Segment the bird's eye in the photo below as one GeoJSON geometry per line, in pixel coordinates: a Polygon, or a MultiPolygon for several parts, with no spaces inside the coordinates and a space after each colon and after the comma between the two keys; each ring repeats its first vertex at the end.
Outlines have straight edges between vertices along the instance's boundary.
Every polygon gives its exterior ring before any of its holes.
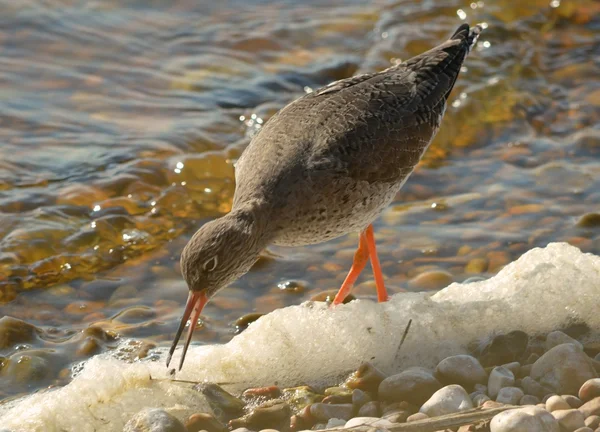
{"type": "Polygon", "coordinates": [[[208,272],[213,271],[216,267],[218,263],[218,260],[216,256],[207,260],[203,265],[203,269],[208,272]]]}

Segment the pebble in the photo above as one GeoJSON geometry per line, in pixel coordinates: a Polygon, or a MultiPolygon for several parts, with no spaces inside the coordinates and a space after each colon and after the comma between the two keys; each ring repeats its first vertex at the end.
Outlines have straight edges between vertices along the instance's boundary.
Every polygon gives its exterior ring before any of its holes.
{"type": "Polygon", "coordinates": [[[583,413],[586,418],[589,416],[596,415],[600,416],[600,397],[597,397],[583,404],[579,409],[583,413]]]}
{"type": "Polygon", "coordinates": [[[546,410],[550,412],[557,410],[567,410],[572,408],[561,396],[557,395],[551,395],[545,403],[546,410]]]}
{"type": "Polygon", "coordinates": [[[516,362],[505,363],[507,364],[501,365],[512,372],[515,377],[518,376],[520,371],[521,365],[520,363],[515,361],[516,362]]]}
{"type": "Polygon", "coordinates": [[[561,430],[566,430],[564,431],[570,432],[582,427],[585,427],[585,418],[582,412],[576,409],[570,409],[566,410],[556,410],[551,413],[558,422],[561,427],[561,430]]]}
{"type": "Polygon", "coordinates": [[[594,430],[588,427],[584,426],[584,427],[579,428],[572,432],[594,432],[594,430]]]}
{"type": "Polygon", "coordinates": [[[457,355],[448,357],[441,361],[437,366],[435,372],[435,376],[441,383],[448,384],[457,384],[469,389],[473,388],[476,384],[486,384],[488,380],[488,376],[483,367],[475,357],[468,355],[457,355]]]}
{"type": "Polygon", "coordinates": [[[323,400],[323,396],[315,392],[311,387],[307,386],[298,386],[300,387],[288,388],[283,390],[283,397],[295,410],[299,410],[313,403],[320,402],[323,400]]]}
{"type": "Polygon", "coordinates": [[[345,425],[346,424],[346,420],[336,418],[332,418],[327,422],[326,427],[327,428],[341,427],[345,425]]]}
{"type": "Polygon", "coordinates": [[[198,413],[190,416],[186,422],[185,426],[188,432],[198,432],[204,430],[208,432],[223,432],[227,431],[226,426],[218,420],[211,414],[207,413],[198,413]]]}
{"type": "Polygon", "coordinates": [[[501,403],[513,405],[517,405],[524,395],[524,392],[520,388],[516,387],[504,387],[500,389],[496,398],[496,401],[501,403]]]}
{"type": "Polygon", "coordinates": [[[594,378],[586,381],[580,388],[578,394],[580,401],[586,402],[596,397],[600,396],[600,378],[594,378]]]}
{"type": "Polygon", "coordinates": [[[561,397],[568,403],[571,408],[575,408],[576,409],[583,405],[583,401],[579,398],[575,396],[571,395],[562,395],[561,397]]]}
{"type": "Polygon", "coordinates": [[[559,424],[553,416],[542,408],[531,406],[505,411],[495,416],[490,423],[490,432],[560,432],[559,424]]]}
{"type": "Polygon", "coordinates": [[[252,430],[258,430],[272,428],[280,431],[289,429],[291,414],[291,409],[288,404],[279,400],[272,400],[264,403],[242,417],[231,420],[228,424],[230,430],[241,427],[246,427],[252,430]]]}
{"type": "Polygon", "coordinates": [[[351,389],[360,389],[369,392],[376,392],[382,382],[386,377],[382,372],[369,362],[364,362],[346,381],[344,385],[351,389]]]}
{"type": "Polygon", "coordinates": [[[585,420],[585,426],[589,427],[593,429],[600,427],[600,416],[596,415],[590,415],[592,416],[588,416],[585,420]]]}
{"type": "Polygon", "coordinates": [[[442,388],[434,393],[422,406],[419,411],[426,414],[431,417],[454,413],[468,409],[473,408],[473,403],[464,388],[459,385],[454,384],[442,388]]]}
{"type": "Polygon", "coordinates": [[[442,387],[438,380],[427,370],[420,368],[414,368],[386,378],[381,383],[378,390],[379,398],[384,401],[389,402],[395,402],[406,401],[418,405],[422,405],[431,395],[442,387]]]}
{"type": "Polygon", "coordinates": [[[568,343],[555,346],[539,358],[533,365],[531,371],[531,377],[536,380],[541,384],[552,388],[556,393],[563,394],[577,394],[580,388],[587,380],[597,377],[592,361],[586,354],[575,345],[568,343]]]}
{"type": "Polygon", "coordinates": [[[492,400],[496,398],[501,388],[506,387],[512,387],[515,382],[515,378],[513,373],[508,369],[502,366],[498,366],[493,369],[490,373],[488,381],[488,394],[492,400]]]}
{"type": "Polygon", "coordinates": [[[354,389],[352,393],[352,403],[356,411],[357,410],[358,410],[364,405],[372,400],[371,396],[366,392],[362,390],[358,389],[354,389]]]}
{"type": "Polygon", "coordinates": [[[531,377],[527,376],[521,380],[521,387],[526,394],[530,394],[536,396],[541,399],[547,395],[553,393],[553,390],[544,386],[540,384],[531,377]]]}
{"type": "Polygon", "coordinates": [[[281,390],[276,386],[266,386],[268,387],[250,388],[245,390],[242,394],[242,399],[249,400],[266,399],[266,400],[279,398],[281,395],[281,390]]]}
{"type": "Polygon", "coordinates": [[[354,412],[352,404],[335,404],[315,403],[310,406],[310,413],[313,417],[319,421],[327,421],[332,418],[335,418],[347,420],[351,419],[354,412]]]}
{"type": "Polygon", "coordinates": [[[448,286],[454,281],[453,275],[447,271],[439,270],[433,270],[429,271],[426,271],[418,275],[409,281],[408,283],[410,287],[415,290],[422,290],[426,291],[431,290],[439,290],[448,286]]]}
{"type": "Polygon", "coordinates": [[[491,400],[485,393],[475,392],[470,395],[474,405],[478,407],[482,406],[484,403],[491,400]]]}
{"type": "Polygon", "coordinates": [[[564,333],[560,331],[553,331],[547,335],[545,343],[545,350],[548,351],[556,346],[566,343],[570,343],[578,347],[583,351],[583,346],[580,342],[564,333]]]}
{"type": "Polygon", "coordinates": [[[185,426],[175,417],[164,410],[160,409],[144,409],[136,414],[128,421],[123,430],[123,432],[186,432],[185,426]]]}
{"type": "Polygon", "coordinates": [[[523,396],[519,402],[519,405],[536,405],[540,403],[540,399],[538,397],[531,395],[527,395],[527,394],[523,396]]]}
{"type": "Polygon", "coordinates": [[[212,383],[200,383],[193,387],[196,391],[201,392],[206,398],[212,410],[221,421],[226,421],[241,414],[242,414],[245,404],[242,400],[232,395],[216,384],[212,383]]]}
{"type": "Polygon", "coordinates": [[[380,403],[377,401],[370,401],[365,403],[365,404],[361,406],[357,413],[358,416],[363,417],[378,417],[380,414],[380,403]]]}
{"type": "Polygon", "coordinates": [[[36,327],[24,321],[8,316],[3,316],[0,320],[0,349],[4,349],[11,348],[12,346],[17,344],[31,341],[34,337],[36,333],[36,327]]]}
{"type": "Polygon", "coordinates": [[[395,425],[393,423],[387,420],[374,417],[355,417],[350,420],[346,422],[344,428],[347,429],[365,425],[373,427],[384,428],[388,428],[395,425]]]}

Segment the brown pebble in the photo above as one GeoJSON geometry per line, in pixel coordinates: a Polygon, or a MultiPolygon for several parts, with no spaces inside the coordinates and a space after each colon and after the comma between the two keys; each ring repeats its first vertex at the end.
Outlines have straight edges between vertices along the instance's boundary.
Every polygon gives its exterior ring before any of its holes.
{"type": "Polygon", "coordinates": [[[257,399],[262,398],[266,400],[279,398],[281,395],[281,391],[279,387],[275,386],[266,386],[268,387],[263,387],[246,389],[242,394],[242,398],[249,400],[253,400],[257,399]]]}
{"type": "Polygon", "coordinates": [[[3,316],[0,320],[0,349],[4,349],[12,347],[14,345],[31,341],[34,337],[37,331],[36,327],[24,321],[8,316],[3,316]]]}
{"type": "Polygon", "coordinates": [[[406,421],[409,422],[424,420],[429,418],[429,416],[424,413],[419,412],[409,416],[406,421]]]}
{"type": "Polygon", "coordinates": [[[600,396],[600,378],[592,378],[583,383],[579,390],[578,395],[580,400],[586,402],[596,397],[600,396]]]}
{"type": "Polygon", "coordinates": [[[236,320],[234,325],[236,334],[240,333],[246,329],[249,325],[257,320],[261,317],[263,316],[263,314],[257,313],[250,313],[245,315],[244,315],[236,320]]]}
{"type": "Polygon", "coordinates": [[[228,424],[229,428],[233,429],[241,427],[246,427],[251,430],[276,429],[283,432],[290,429],[291,411],[289,404],[276,400],[272,400],[266,402],[253,410],[241,418],[231,420],[228,424]]]}
{"type": "Polygon", "coordinates": [[[592,416],[588,416],[585,420],[585,425],[593,429],[600,427],[600,416],[596,415],[590,415],[592,416]]]}
{"type": "Polygon", "coordinates": [[[409,281],[409,287],[414,290],[438,290],[446,287],[454,281],[453,275],[448,272],[441,270],[433,270],[421,273],[409,281]]]}
{"type": "Polygon", "coordinates": [[[357,417],[379,417],[381,414],[380,402],[376,401],[367,402],[358,410],[357,417]]]}
{"type": "Polygon", "coordinates": [[[185,423],[185,428],[186,426],[188,432],[198,432],[202,430],[209,432],[224,432],[227,430],[226,426],[216,419],[212,414],[206,413],[197,413],[192,415],[191,415],[185,423]]]}

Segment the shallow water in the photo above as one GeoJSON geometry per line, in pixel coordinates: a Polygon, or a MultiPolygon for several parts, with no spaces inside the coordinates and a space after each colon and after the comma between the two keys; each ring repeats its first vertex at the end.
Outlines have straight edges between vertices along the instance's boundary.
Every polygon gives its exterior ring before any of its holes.
{"type": "MultiPolygon", "coordinates": [[[[597,219],[581,217],[600,208],[600,57],[600,5],[593,0],[513,2],[446,2],[443,7],[427,1],[302,1],[226,1],[204,6],[192,1],[128,1],[121,5],[66,1],[1,2],[0,33],[0,314],[15,317],[36,327],[26,336],[0,344],[0,398],[68,382],[72,366],[98,352],[113,349],[123,337],[165,346],[174,334],[187,292],[178,270],[178,255],[193,231],[205,221],[228,211],[234,186],[233,164],[253,134],[275,111],[304,92],[355,73],[377,70],[435,46],[463,20],[488,24],[453,91],[443,126],[424,160],[375,227],[389,291],[435,289],[476,276],[488,277],[529,249],[564,240],[587,252],[600,253],[600,227],[597,219]]],[[[306,248],[270,248],[252,272],[216,297],[205,310],[204,327],[196,332],[196,343],[225,342],[235,333],[234,320],[250,311],[265,312],[306,300],[324,289],[338,289],[350,264],[357,238],[353,236],[306,248]],[[286,280],[298,282],[296,289],[284,289],[286,280]]],[[[367,269],[354,293],[374,298],[374,285],[367,269]]],[[[144,356],[148,347],[133,346],[130,358],[144,356]]]]}

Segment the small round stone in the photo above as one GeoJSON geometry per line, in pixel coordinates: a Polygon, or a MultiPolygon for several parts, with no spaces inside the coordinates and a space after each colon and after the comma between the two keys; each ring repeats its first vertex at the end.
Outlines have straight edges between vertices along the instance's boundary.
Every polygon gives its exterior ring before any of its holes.
{"type": "Polygon", "coordinates": [[[358,411],[357,415],[360,417],[376,417],[380,416],[380,403],[377,401],[369,401],[362,405],[358,411]]]}
{"type": "Polygon", "coordinates": [[[570,406],[561,396],[557,395],[552,395],[554,396],[550,396],[546,402],[546,410],[550,412],[552,412],[558,410],[567,410],[572,408],[570,406]]]}
{"type": "Polygon", "coordinates": [[[344,427],[346,429],[355,428],[361,426],[368,426],[382,428],[388,428],[395,425],[393,423],[387,420],[374,417],[355,417],[348,421],[347,421],[344,427]]]}
{"type": "Polygon", "coordinates": [[[422,420],[429,418],[429,416],[424,413],[419,412],[409,416],[406,421],[409,422],[417,421],[422,420]]]}
{"type": "Polygon", "coordinates": [[[491,432],[560,432],[560,428],[558,423],[552,415],[543,409],[532,406],[528,406],[518,409],[509,410],[496,415],[492,420],[490,424],[490,428],[491,432]]]}
{"type": "Polygon", "coordinates": [[[467,392],[460,385],[449,385],[435,392],[423,405],[419,411],[426,414],[431,417],[439,416],[454,413],[472,408],[473,408],[473,404],[467,392]]]}
{"type": "Polygon", "coordinates": [[[175,417],[162,409],[144,409],[136,414],[128,421],[123,430],[123,432],[187,432],[185,426],[175,417]]]}
{"type": "Polygon", "coordinates": [[[519,402],[519,405],[536,405],[540,403],[540,399],[538,397],[531,395],[524,395],[519,402]]]}
{"type": "Polygon", "coordinates": [[[580,388],[578,394],[580,401],[586,402],[596,397],[600,396],[600,378],[593,378],[586,381],[580,388]]]}
{"type": "Polygon", "coordinates": [[[436,369],[435,374],[439,381],[445,384],[457,384],[469,389],[473,388],[477,384],[486,384],[488,379],[487,373],[475,357],[468,355],[457,355],[446,358],[439,363],[436,369]]]}
{"type": "Polygon", "coordinates": [[[584,423],[586,424],[584,425],[593,429],[597,429],[600,425],[600,416],[596,415],[591,415],[586,418],[584,423]]]}
{"type": "Polygon", "coordinates": [[[582,412],[575,409],[568,409],[566,410],[556,410],[551,413],[559,423],[559,424],[563,430],[570,431],[574,431],[574,430],[585,426],[585,418],[582,412]]]}
{"type": "Polygon", "coordinates": [[[381,400],[389,402],[396,402],[405,401],[419,405],[426,401],[431,395],[442,387],[438,380],[429,372],[420,368],[416,368],[407,370],[398,374],[388,377],[381,382],[378,393],[381,400]]]}
{"type": "Polygon", "coordinates": [[[496,398],[496,401],[502,403],[512,405],[517,405],[521,399],[524,395],[523,391],[517,387],[503,387],[499,392],[496,398]]]}
{"type": "Polygon", "coordinates": [[[561,395],[562,398],[568,403],[570,407],[576,409],[583,405],[583,401],[579,398],[575,396],[571,395],[561,395]]]}

